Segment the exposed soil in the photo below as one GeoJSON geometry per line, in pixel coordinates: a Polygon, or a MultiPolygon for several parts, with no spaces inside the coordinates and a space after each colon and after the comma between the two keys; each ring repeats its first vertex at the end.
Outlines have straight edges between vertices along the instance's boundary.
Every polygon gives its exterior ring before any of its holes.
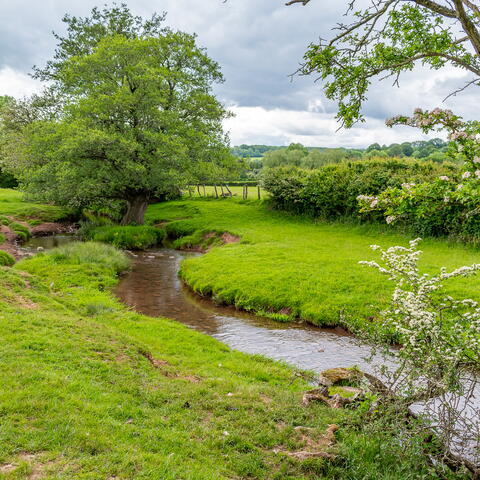
{"type": "Polygon", "coordinates": [[[68,233],[74,233],[76,230],[76,226],[73,224],[69,224],[50,222],[46,222],[33,227],[30,229],[33,237],[37,237],[54,235],[68,233]]]}
{"type": "MultiPolygon", "coordinates": [[[[32,237],[40,237],[51,236],[68,233],[74,233],[76,230],[76,224],[70,224],[51,222],[47,222],[31,227],[28,223],[14,220],[18,223],[26,227],[30,230],[32,237]]],[[[4,225],[0,225],[0,234],[4,235],[6,239],[4,243],[0,244],[0,249],[12,255],[17,260],[18,260],[26,256],[25,252],[21,251],[18,236],[9,226],[4,225]]]]}

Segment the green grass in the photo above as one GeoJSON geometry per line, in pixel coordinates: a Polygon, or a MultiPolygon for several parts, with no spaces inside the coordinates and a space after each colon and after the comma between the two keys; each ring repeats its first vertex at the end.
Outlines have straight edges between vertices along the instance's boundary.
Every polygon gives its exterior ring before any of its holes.
{"type": "Polygon", "coordinates": [[[23,200],[23,193],[17,190],[9,189],[0,189],[0,224],[6,216],[14,217],[19,220],[47,222],[53,222],[65,220],[71,216],[72,213],[61,207],[30,202],[23,200]]]}
{"type": "MultiPolygon", "coordinates": [[[[357,422],[355,412],[332,410],[319,404],[307,407],[301,406],[301,394],[309,386],[302,381],[291,382],[293,372],[290,368],[270,360],[233,351],[215,340],[169,320],[149,318],[130,311],[118,303],[107,290],[116,283],[115,273],[126,266],[125,256],[110,246],[91,243],[69,245],[20,262],[12,269],[0,268],[0,369],[2,381],[0,392],[0,479],[98,479],[185,480],[262,479],[293,480],[327,478],[334,479],[436,479],[417,449],[395,441],[394,435],[365,435],[354,426],[357,422]],[[273,451],[278,448],[287,451],[301,450],[305,446],[293,427],[300,425],[312,428],[312,435],[319,435],[332,423],[339,423],[338,443],[332,450],[338,457],[332,461],[318,458],[301,461],[273,451]]],[[[448,478],[465,478],[452,474],[448,478]]]]}
{"type": "MultiPolygon", "coordinates": [[[[294,216],[269,209],[268,204],[261,202],[246,202],[229,199],[217,200],[204,200],[197,199],[152,205],[147,212],[147,220],[152,223],[169,221],[166,230],[173,237],[202,238],[197,232],[226,231],[241,236],[242,242],[211,249],[205,256],[189,259],[183,262],[181,275],[194,290],[204,295],[213,295],[219,300],[242,308],[282,319],[299,317],[318,325],[353,324],[365,329],[374,324],[380,310],[386,306],[392,293],[392,285],[375,270],[357,264],[361,260],[377,259],[377,253],[370,250],[369,245],[378,244],[383,247],[408,243],[409,238],[390,232],[386,228],[377,226],[359,226],[337,223],[315,223],[311,219],[294,216]]],[[[420,245],[424,253],[421,261],[422,267],[426,272],[436,272],[442,265],[450,269],[479,262],[480,250],[428,238],[420,245]]],[[[480,279],[475,277],[467,279],[456,279],[448,283],[447,292],[455,297],[480,299],[480,279]]]]}
{"type": "Polygon", "coordinates": [[[9,253],[2,250],[0,250],[0,266],[12,266],[15,262],[15,258],[10,254],[9,253]]]}
{"type": "Polygon", "coordinates": [[[165,231],[161,229],[148,226],[99,226],[92,229],[87,229],[84,236],[88,239],[99,242],[109,243],[119,248],[139,250],[146,249],[161,244],[165,237],[165,231]]]}

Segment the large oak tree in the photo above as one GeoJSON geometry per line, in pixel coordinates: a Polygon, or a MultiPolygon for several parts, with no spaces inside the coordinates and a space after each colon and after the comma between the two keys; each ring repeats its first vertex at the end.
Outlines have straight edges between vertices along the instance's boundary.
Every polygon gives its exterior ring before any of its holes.
{"type": "Polygon", "coordinates": [[[26,189],[45,200],[80,207],[110,201],[122,201],[127,208],[122,223],[142,223],[147,204],[166,197],[199,177],[220,175],[233,166],[227,139],[222,130],[222,120],[229,114],[212,93],[212,84],[223,81],[218,64],[209,58],[204,50],[196,45],[195,35],[173,31],[163,25],[163,15],[154,15],[149,21],[133,16],[125,5],[102,10],[94,9],[88,18],[64,17],[68,29],[65,37],[57,36],[58,45],[54,58],[42,69],[36,69],[34,76],[49,83],[44,93],[25,102],[17,102],[6,119],[10,134],[6,147],[10,160],[26,189]]]}

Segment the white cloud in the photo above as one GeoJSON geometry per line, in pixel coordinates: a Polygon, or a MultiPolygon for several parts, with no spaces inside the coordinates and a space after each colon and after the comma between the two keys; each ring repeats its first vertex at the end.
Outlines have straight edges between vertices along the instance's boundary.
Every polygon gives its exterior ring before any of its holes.
{"type": "Polygon", "coordinates": [[[314,146],[362,148],[374,143],[387,144],[431,138],[438,135],[423,135],[417,130],[406,127],[387,128],[382,120],[367,118],[365,123],[360,124],[348,130],[344,129],[338,130],[339,125],[332,115],[316,111],[300,111],[277,109],[266,109],[262,107],[249,107],[235,106],[230,109],[236,116],[225,121],[225,127],[230,133],[232,145],[239,145],[244,143],[261,144],[287,145],[293,142],[298,142],[308,146],[314,146]]]}
{"type": "Polygon", "coordinates": [[[0,69],[0,95],[7,95],[19,98],[24,96],[28,96],[41,90],[41,84],[26,74],[15,70],[10,67],[4,67],[0,69]]]}

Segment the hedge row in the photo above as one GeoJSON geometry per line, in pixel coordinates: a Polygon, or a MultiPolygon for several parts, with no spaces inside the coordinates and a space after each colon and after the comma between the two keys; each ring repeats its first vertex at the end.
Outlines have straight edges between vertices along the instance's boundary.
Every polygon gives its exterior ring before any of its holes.
{"type": "MultiPolygon", "coordinates": [[[[441,175],[447,175],[454,176],[458,175],[458,167],[452,164],[440,164],[422,161],[395,159],[375,159],[363,161],[346,162],[322,167],[316,170],[303,170],[296,167],[282,167],[270,169],[264,172],[262,181],[265,189],[271,194],[271,198],[276,207],[296,213],[312,215],[316,217],[331,219],[343,216],[359,216],[359,206],[357,198],[360,195],[377,195],[389,187],[399,187],[406,182],[421,182],[435,178],[441,175]]],[[[382,218],[381,212],[371,212],[370,218],[382,218]]]]}

